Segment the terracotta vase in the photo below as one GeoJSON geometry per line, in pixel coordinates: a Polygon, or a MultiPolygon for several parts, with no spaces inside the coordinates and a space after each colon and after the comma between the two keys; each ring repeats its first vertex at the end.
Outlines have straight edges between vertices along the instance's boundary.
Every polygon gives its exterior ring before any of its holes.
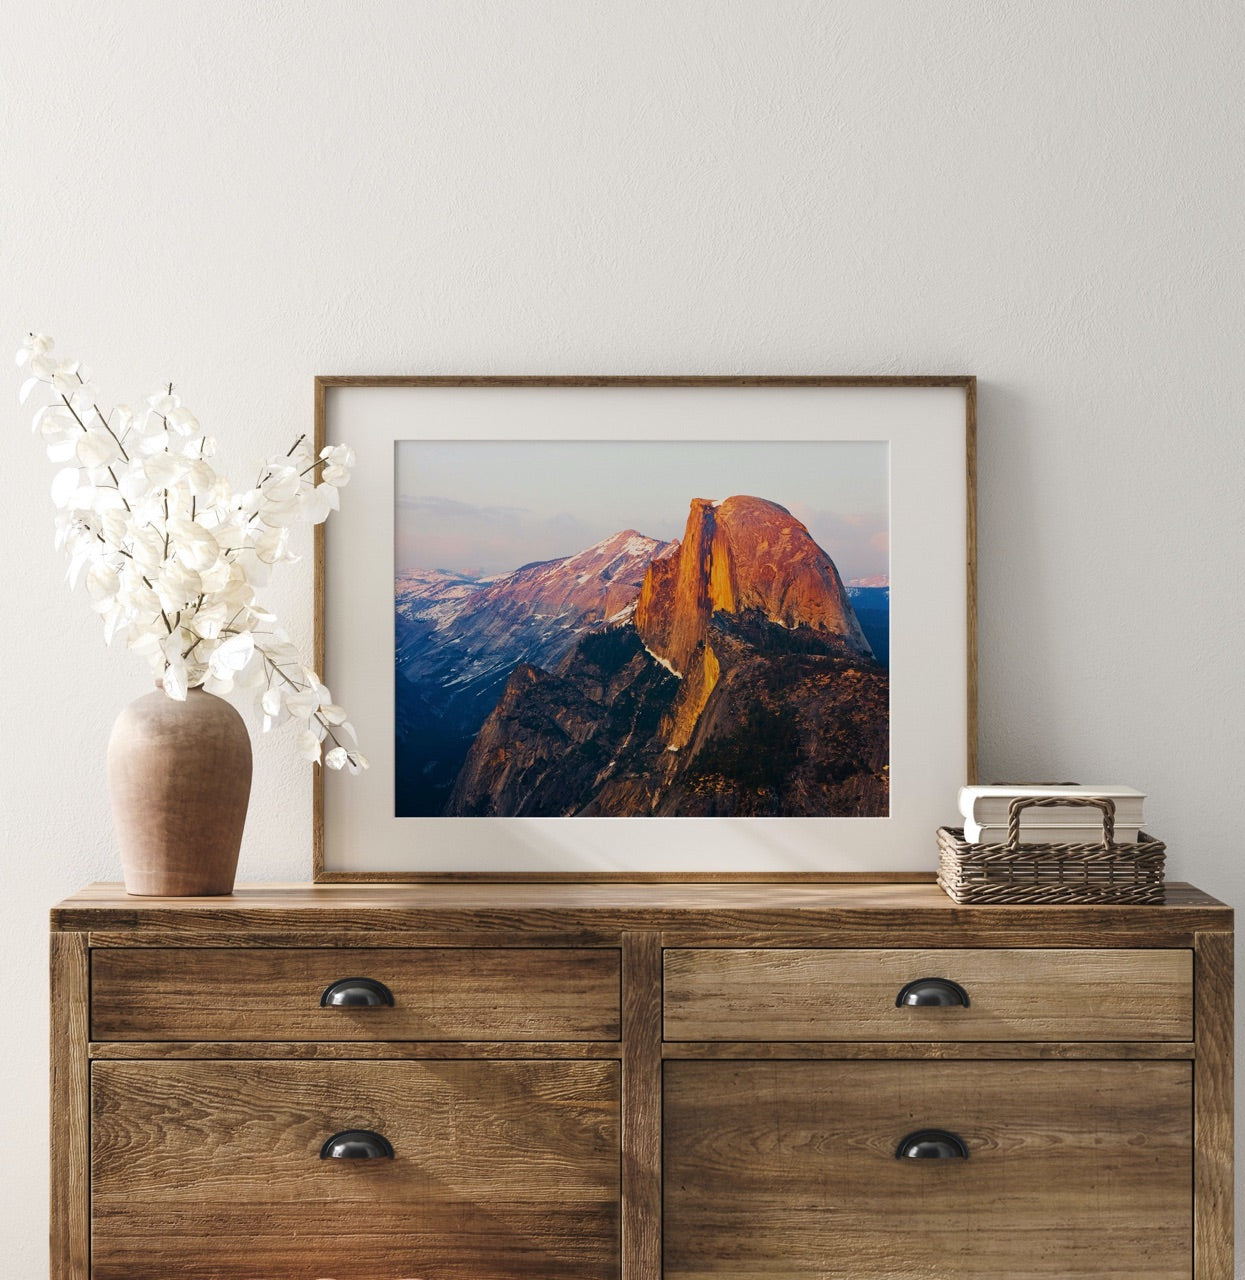
{"type": "Polygon", "coordinates": [[[249,797],[252,769],[250,737],[242,717],[229,703],[200,689],[191,689],[184,703],[168,698],[161,689],[137,699],[121,710],[112,730],[107,753],[108,784],[127,893],[146,896],[224,895],[232,891],[249,797]]]}

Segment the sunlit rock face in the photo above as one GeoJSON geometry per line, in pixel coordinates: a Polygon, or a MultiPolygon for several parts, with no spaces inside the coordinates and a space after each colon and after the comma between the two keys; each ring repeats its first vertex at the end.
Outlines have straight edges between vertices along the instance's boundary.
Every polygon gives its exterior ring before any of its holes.
{"type": "Polygon", "coordinates": [[[636,628],[649,651],[669,663],[675,672],[683,675],[715,612],[738,614],[754,609],[769,621],[790,629],[805,626],[843,639],[850,649],[868,656],[871,652],[835,565],[801,522],[780,505],[757,497],[735,496],[720,502],[693,498],[682,543],[673,555],[649,566],[636,607],[636,628]]]}

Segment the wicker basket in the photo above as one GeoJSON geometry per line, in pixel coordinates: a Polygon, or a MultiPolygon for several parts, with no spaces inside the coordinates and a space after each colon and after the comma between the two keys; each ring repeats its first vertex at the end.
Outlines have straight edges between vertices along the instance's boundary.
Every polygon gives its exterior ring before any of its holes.
{"type": "Polygon", "coordinates": [[[1117,844],[1114,839],[1114,803],[1108,799],[1071,800],[1063,797],[1016,799],[1009,806],[1007,842],[1000,844],[973,844],[965,841],[962,828],[940,828],[937,834],[940,853],[938,885],[958,903],[1041,904],[1151,904],[1164,902],[1164,844],[1141,831],[1137,842],[1117,844]],[[1095,843],[1059,844],[1020,843],[1020,816],[1025,808],[1074,805],[1090,805],[1102,811],[1103,838],[1095,843]]]}

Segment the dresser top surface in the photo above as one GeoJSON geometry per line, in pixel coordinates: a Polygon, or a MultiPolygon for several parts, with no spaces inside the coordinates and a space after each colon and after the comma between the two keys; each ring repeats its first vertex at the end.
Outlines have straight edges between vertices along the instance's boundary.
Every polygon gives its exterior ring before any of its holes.
{"type": "Polygon", "coordinates": [[[1232,908],[1188,884],[1168,883],[1166,904],[1150,906],[1060,905],[957,905],[932,881],[847,879],[835,882],[695,882],[691,883],[454,881],[429,883],[245,884],[221,897],[167,898],[129,896],[119,884],[95,883],[57,905],[50,914],[53,931],[186,935],[186,942],[215,931],[345,930],[371,934],[455,931],[538,933],[565,930],[785,930],[832,929],[846,938],[873,932],[901,934],[908,929],[997,946],[1022,937],[1035,946],[1049,935],[1051,945],[1088,945],[1098,933],[1153,946],[1199,930],[1222,931],[1232,929],[1232,908]]]}

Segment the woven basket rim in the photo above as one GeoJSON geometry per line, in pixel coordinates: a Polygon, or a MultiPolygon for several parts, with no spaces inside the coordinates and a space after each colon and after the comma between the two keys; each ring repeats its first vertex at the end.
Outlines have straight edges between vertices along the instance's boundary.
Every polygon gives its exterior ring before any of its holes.
{"type": "Polygon", "coordinates": [[[958,853],[981,853],[995,855],[1010,853],[1057,855],[1067,853],[1079,855],[1085,852],[1116,853],[1126,856],[1138,854],[1151,854],[1166,851],[1165,843],[1143,831],[1139,832],[1137,842],[1115,842],[1106,846],[1099,840],[1075,843],[1053,843],[1023,842],[1013,846],[1006,843],[972,843],[964,839],[963,828],[940,827],[937,832],[940,847],[949,847],[958,853]]]}

